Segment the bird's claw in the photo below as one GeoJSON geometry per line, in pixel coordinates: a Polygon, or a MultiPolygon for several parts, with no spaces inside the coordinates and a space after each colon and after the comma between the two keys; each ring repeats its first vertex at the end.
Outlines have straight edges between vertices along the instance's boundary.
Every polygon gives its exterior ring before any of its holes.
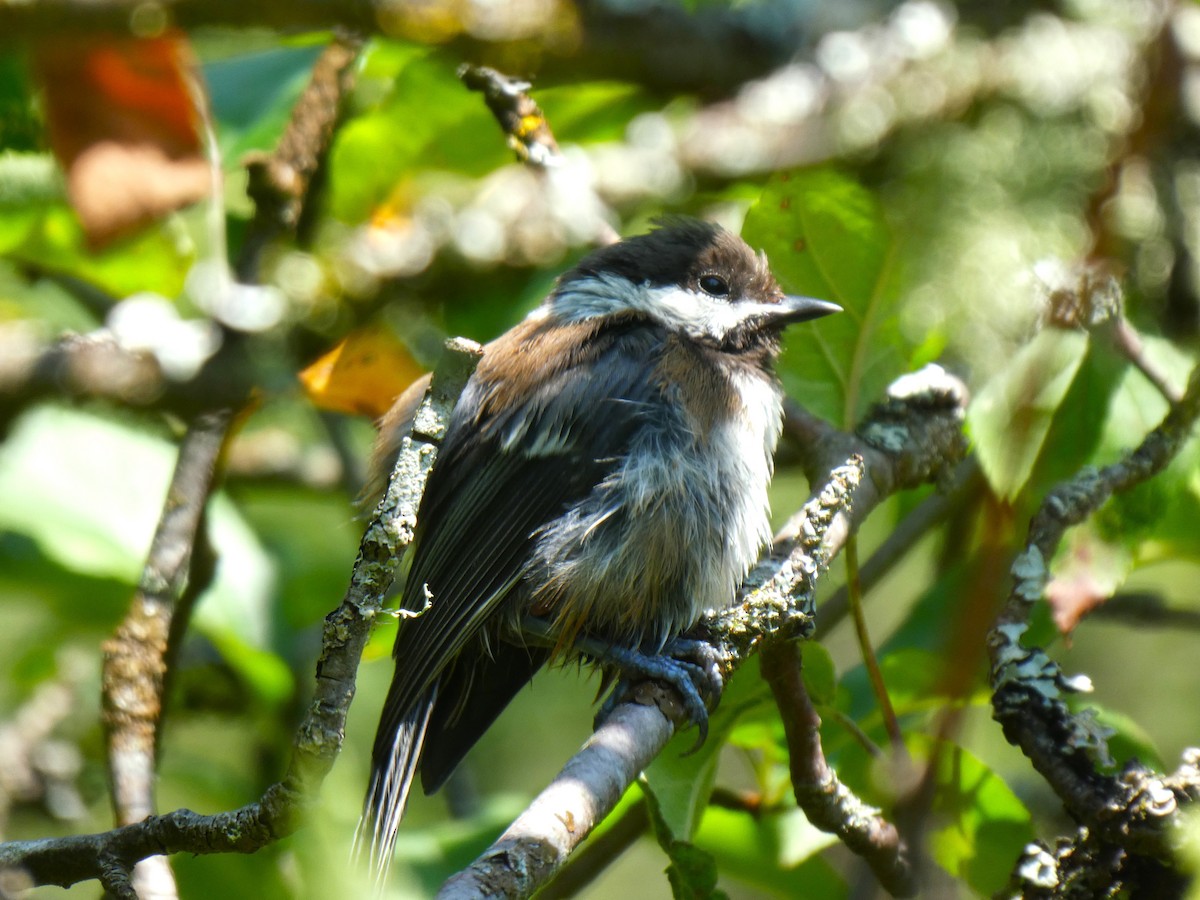
{"type": "Polygon", "coordinates": [[[616,707],[630,698],[634,685],[645,680],[661,681],[674,688],[682,701],[689,723],[698,729],[697,741],[684,755],[690,755],[701,748],[708,736],[708,706],[705,695],[711,698],[714,707],[719,701],[723,687],[723,681],[714,649],[707,642],[678,638],[667,644],[659,654],[650,654],[616,646],[605,648],[603,659],[620,671],[621,679],[605,701],[596,717],[596,724],[601,724],[616,707]]]}

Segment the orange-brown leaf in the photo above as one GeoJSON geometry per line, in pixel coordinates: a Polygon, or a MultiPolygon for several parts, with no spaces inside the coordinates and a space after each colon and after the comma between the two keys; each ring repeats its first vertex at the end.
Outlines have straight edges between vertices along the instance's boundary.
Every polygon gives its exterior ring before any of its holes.
{"type": "Polygon", "coordinates": [[[423,373],[404,345],[385,328],[374,326],[354,331],[335,347],[301,372],[298,376],[311,400],[320,407],[336,411],[378,417],[388,410],[397,396],[423,373]]]}
{"type": "Polygon", "coordinates": [[[1128,550],[1121,546],[1104,540],[1089,526],[1080,526],[1069,532],[1053,567],[1053,576],[1046,589],[1046,598],[1051,608],[1055,624],[1061,634],[1068,637],[1084,617],[1097,607],[1103,604],[1118,590],[1131,569],[1132,561],[1128,550]]]}
{"type": "Polygon", "coordinates": [[[33,52],[33,69],[43,89],[50,144],[66,174],[68,195],[91,245],[96,248],[137,230],[173,210],[206,196],[212,184],[208,161],[204,157],[192,91],[189,87],[191,60],[188,44],[181,36],[166,36],[152,39],[118,38],[54,38],[41,43],[33,52]]]}

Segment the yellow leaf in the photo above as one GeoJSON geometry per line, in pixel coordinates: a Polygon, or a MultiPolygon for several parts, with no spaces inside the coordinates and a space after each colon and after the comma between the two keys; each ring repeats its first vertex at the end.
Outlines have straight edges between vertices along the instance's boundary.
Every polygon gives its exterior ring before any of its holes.
{"type": "Polygon", "coordinates": [[[412,382],[422,374],[422,370],[402,343],[386,328],[374,325],[354,331],[332,349],[299,373],[298,377],[310,399],[319,407],[335,411],[379,417],[391,406],[395,398],[412,382]]]}

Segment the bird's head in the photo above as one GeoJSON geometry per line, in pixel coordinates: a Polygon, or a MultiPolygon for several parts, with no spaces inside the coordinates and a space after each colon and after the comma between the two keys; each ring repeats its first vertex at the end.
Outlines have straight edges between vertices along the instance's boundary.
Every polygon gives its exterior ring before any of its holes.
{"type": "Polygon", "coordinates": [[[823,300],[785,294],[776,281],[763,254],[756,254],[742,239],[716,225],[698,220],[677,218],[664,221],[659,228],[594,251],[562,277],[538,314],[569,324],[606,316],[641,317],[706,344],[732,352],[765,346],[777,346],[779,333],[788,324],[812,320],[841,310],[840,306],[823,300]]]}

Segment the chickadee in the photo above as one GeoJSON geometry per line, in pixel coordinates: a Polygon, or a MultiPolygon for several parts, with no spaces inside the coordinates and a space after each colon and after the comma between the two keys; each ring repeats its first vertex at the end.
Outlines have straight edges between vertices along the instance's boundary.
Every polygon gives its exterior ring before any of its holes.
{"type": "MultiPolygon", "coordinates": [[[[378,728],[359,838],[370,841],[370,859],[378,874],[386,870],[417,767],[427,794],[436,791],[512,698],[549,659],[582,655],[623,672],[664,677],[681,688],[701,725],[706,712],[688,676],[696,670],[658,654],[707,610],[730,606],[739,583],[770,539],[768,490],[782,417],[782,389],[773,370],[784,326],[840,311],[834,303],[783,294],[763,257],[720,227],[694,220],[673,220],[656,230],[595,251],[559,279],[553,291],[524,321],[485,347],[481,361],[458,401],[418,512],[418,532],[400,606],[423,613],[402,621],[393,650],[397,666],[378,728]]],[[[419,382],[386,414],[377,448],[372,493],[379,496],[424,388],[419,382]]]]}

